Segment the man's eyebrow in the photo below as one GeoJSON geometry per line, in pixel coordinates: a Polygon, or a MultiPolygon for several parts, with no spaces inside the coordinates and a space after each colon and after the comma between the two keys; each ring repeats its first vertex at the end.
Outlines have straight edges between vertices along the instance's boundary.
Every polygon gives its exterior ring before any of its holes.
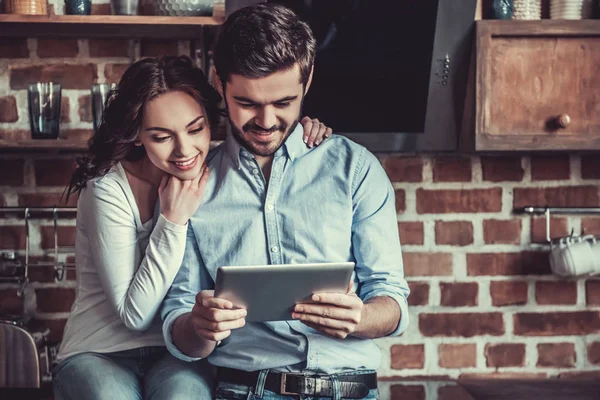
{"type": "MultiPolygon", "coordinates": [[[[243,96],[233,96],[234,99],[240,102],[262,105],[264,105],[263,104],[243,96]]],[[[294,101],[298,98],[297,94],[296,96],[287,96],[280,99],[275,100],[269,103],[270,104],[277,103],[294,101]]]]}

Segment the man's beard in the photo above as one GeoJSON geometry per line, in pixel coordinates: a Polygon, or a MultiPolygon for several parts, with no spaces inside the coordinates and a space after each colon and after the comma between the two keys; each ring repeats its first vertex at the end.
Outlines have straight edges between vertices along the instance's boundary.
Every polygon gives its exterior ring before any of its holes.
{"type": "Polygon", "coordinates": [[[264,157],[271,156],[282,146],[294,130],[299,122],[299,115],[295,120],[288,128],[286,124],[276,125],[266,129],[251,122],[246,123],[242,128],[242,130],[238,129],[231,119],[228,114],[228,118],[233,134],[237,141],[253,154],[255,155],[264,157]],[[269,133],[279,131],[284,133],[279,143],[275,143],[275,146],[271,147],[272,143],[268,144],[269,147],[261,146],[247,139],[245,134],[251,131],[262,132],[269,133]]]}

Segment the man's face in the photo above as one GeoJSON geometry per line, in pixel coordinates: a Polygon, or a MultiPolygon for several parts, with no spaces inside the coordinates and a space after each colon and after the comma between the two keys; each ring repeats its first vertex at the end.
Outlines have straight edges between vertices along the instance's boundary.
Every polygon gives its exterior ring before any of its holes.
{"type": "Polygon", "coordinates": [[[298,123],[305,89],[300,81],[300,68],[296,65],[287,71],[273,73],[266,77],[255,79],[246,78],[240,75],[232,75],[226,85],[225,96],[229,117],[233,132],[240,143],[256,156],[271,156],[284,142],[298,123]]]}

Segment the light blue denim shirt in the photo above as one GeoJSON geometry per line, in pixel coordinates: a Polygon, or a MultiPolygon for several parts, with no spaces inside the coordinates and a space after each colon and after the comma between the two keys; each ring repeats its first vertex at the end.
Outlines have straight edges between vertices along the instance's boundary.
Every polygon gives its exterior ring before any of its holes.
{"type": "MultiPolygon", "coordinates": [[[[300,124],[275,154],[268,186],[256,159],[231,136],[208,156],[211,173],[202,204],[189,223],[186,248],[183,263],[162,305],[163,332],[168,349],[174,356],[187,361],[196,360],[181,353],[172,342],[171,328],[176,318],[192,310],[198,291],[213,288],[218,267],[226,265],[288,264],[355,261],[354,289],[363,301],[376,296],[389,296],[399,304],[402,313],[401,322],[392,336],[403,332],[408,324],[407,298],[410,291],[404,277],[393,188],[377,158],[361,146],[341,136],[334,136],[315,148],[307,148],[302,139],[303,128],[300,124]]],[[[295,320],[262,323],[247,323],[245,327],[233,331],[225,343],[209,356],[209,361],[214,365],[251,371],[270,368],[282,371],[334,373],[360,369],[377,369],[380,363],[380,350],[372,340],[349,337],[343,340],[331,338],[295,320]]]]}

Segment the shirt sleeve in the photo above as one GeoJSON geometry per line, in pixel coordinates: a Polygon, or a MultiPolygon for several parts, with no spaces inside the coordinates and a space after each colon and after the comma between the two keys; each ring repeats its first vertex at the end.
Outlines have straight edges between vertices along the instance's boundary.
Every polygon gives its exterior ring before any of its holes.
{"type": "Polygon", "coordinates": [[[389,296],[397,302],[401,311],[401,318],[397,328],[390,336],[400,335],[407,327],[409,322],[407,299],[410,291],[404,276],[403,265],[398,229],[394,190],[387,176],[380,163],[374,155],[363,148],[362,154],[353,178],[353,209],[352,242],[354,256],[356,260],[356,266],[355,271],[359,286],[357,292],[363,301],[379,296],[389,296]]]}
{"type": "Polygon", "coordinates": [[[186,244],[185,251],[182,264],[163,302],[161,313],[163,320],[163,335],[167,349],[172,355],[181,360],[189,362],[199,360],[199,358],[189,357],[178,349],[173,340],[172,335],[172,328],[175,321],[181,316],[192,311],[197,293],[202,290],[212,289],[214,284],[212,279],[206,270],[194,234],[192,219],[188,225],[186,244]]]}
{"type": "Polygon", "coordinates": [[[148,329],[159,309],[160,305],[178,270],[184,253],[186,227],[172,223],[161,215],[152,232],[146,249],[140,249],[134,213],[122,188],[117,182],[101,180],[90,183],[80,202],[80,211],[89,241],[92,245],[90,249],[97,272],[107,299],[125,325],[130,329],[140,331],[148,329]]]}

